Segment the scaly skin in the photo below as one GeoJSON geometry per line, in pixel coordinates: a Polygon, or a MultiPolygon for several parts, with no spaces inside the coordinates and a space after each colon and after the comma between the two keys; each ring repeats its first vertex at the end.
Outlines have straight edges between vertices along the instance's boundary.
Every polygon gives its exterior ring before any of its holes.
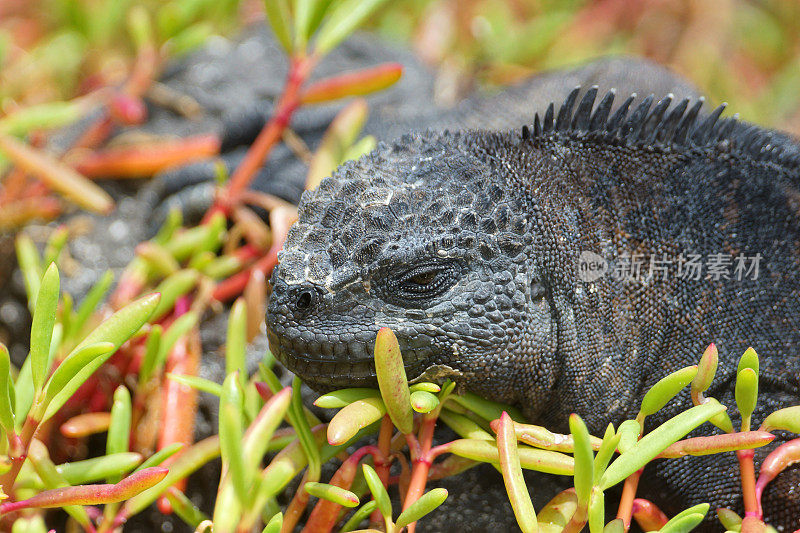
{"type": "MultiPolygon", "coordinates": [[[[699,105],[644,102],[630,113],[626,104],[609,117],[613,93],[595,105],[594,89],[578,103],[575,89],[556,116],[552,107],[529,131],[411,134],[339,169],[316,190],[302,195],[299,222],[292,228],[272,280],[273,290],[267,315],[270,346],[277,359],[317,388],[375,384],[371,359],[375,335],[381,326],[392,327],[400,341],[409,376],[449,377],[486,397],[521,405],[529,417],[555,430],[566,430],[568,413],[579,412],[594,433],[635,414],[644,392],[665,374],[696,362],[708,342],[720,348],[720,366],[710,393],[727,405],[736,425],[738,418],[732,392],[738,358],[751,343],[761,355],[760,405],[754,417],[755,424],[774,409],[800,403],[800,332],[800,146],[787,136],[727,119],[717,120],[720,110],[698,120],[699,105]],[[678,274],[678,257],[719,254],[761,256],[758,276],[722,278],[689,279],[678,274]],[[626,255],[642,254],[647,269],[650,259],[672,259],[664,274],[629,281],[606,275],[589,281],[579,276],[578,259],[587,250],[620,267],[626,255]]],[[[716,506],[740,507],[738,474],[733,453],[658,462],[646,471],[644,492],[670,514],[705,500],[716,506]]],[[[782,473],[765,496],[765,519],[780,529],[800,528],[800,469],[782,473]]],[[[686,392],[651,420],[656,424],[691,406],[686,392]]]]}

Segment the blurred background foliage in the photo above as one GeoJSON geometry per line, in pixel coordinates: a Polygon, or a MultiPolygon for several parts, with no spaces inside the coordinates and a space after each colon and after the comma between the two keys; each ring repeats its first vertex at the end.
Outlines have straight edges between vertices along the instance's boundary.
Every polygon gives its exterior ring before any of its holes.
{"type": "MultiPolygon", "coordinates": [[[[726,101],[742,118],[800,134],[800,3],[796,0],[400,0],[389,3],[370,21],[370,28],[387,38],[413,47],[438,73],[437,97],[446,104],[477,88],[490,91],[545,69],[570,65],[607,54],[638,54],[667,65],[692,80],[716,102],[726,101]]],[[[238,28],[263,18],[261,0],[5,0],[0,3],[0,114],[8,114],[19,106],[68,98],[123,79],[132,62],[134,47],[126,30],[125,14],[133,3],[145,5],[152,16],[154,34],[164,56],[175,57],[187,52],[213,34],[234,35],[238,28]]]]}

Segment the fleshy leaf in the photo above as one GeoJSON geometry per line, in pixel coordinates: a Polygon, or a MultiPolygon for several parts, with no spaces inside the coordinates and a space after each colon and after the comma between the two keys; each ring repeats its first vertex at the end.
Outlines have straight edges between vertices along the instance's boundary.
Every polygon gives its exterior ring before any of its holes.
{"type": "Polygon", "coordinates": [[[390,498],[384,486],[375,470],[369,464],[363,464],[362,468],[366,482],[380,512],[388,522],[391,520],[392,512],[390,498]]]}
{"type": "Polygon", "coordinates": [[[693,365],[674,372],[663,378],[651,387],[645,395],[641,403],[640,414],[644,416],[652,415],[661,409],[670,401],[685,387],[694,379],[698,371],[698,366],[693,365]]]}
{"type": "Polygon", "coordinates": [[[380,394],[378,390],[369,388],[350,388],[329,392],[319,397],[314,403],[315,406],[322,408],[341,408],[353,402],[367,398],[379,398],[380,394]]]}
{"type": "Polygon", "coordinates": [[[42,278],[34,309],[31,328],[30,350],[31,366],[31,371],[35,390],[40,390],[43,386],[48,373],[48,362],[53,328],[55,324],[57,307],[60,291],[60,284],[59,273],[55,263],[51,263],[45,272],[42,278]]]}
{"type": "Polygon", "coordinates": [[[497,435],[497,445],[500,465],[507,493],[518,524],[524,533],[534,532],[538,530],[537,517],[523,476],[519,457],[517,451],[517,442],[512,420],[507,413],[502,412],[497,435]]]}
{"type": "Polygon", "coordinates": [[[593,482],[594,462],[593,453],[589,439],[589,434],[585,424],[578,415],[572,414],[569,418],[569,425],[571,433],[575,442],[575,448],[574,455],[575,465],[574,486],[576,490],[576,494],[581,505],[588,505],[593,482]]]}
{"type": "Polygon", "coordinates": [[[624,452],[607,468],[605,473],[599,481],[598,485],[605,490],[617,484],[644,466],[662,451],[716,414],[724,411],[725,407],[715,400],[710,400],[702,405],[693,407],[673,417],[646,435],[630,448],[624,452]]]}
{"type": "Polygon", "coordinates": [[[443,488],[434,488],[423,495],[400,514],[396,523],[397,530],[400,530],[407,525],[417,521],[441,505],[445,501],[448,496],[448,491],[443,488]]]}
{"type": "Polygon", "coordinates": [[[327,430],[328,442],[332,445],[340,445],[351,439],[358,431],[379,420],[386,414],[386,408],[383,402],[380,398],[366,398],[354,402],[341,409],[333,418],[329,424],[327,430]]]}
{"type": "Polygon", "coordinates": [[[795,433],[800,433],[800,406],[793,406],[775,411],[766,417],[761,426],[762,431],[769,431],[780,430],[789,431],[795,433]]]}
{"type": "Polygon", "coordinates": [[[28,499],[17,502],[10,502],[0,505],[0,513],[4,514],[24,508],[44,508],[61,507],[67,505],[93,505],[120,502],[128,499],[155,485],[166,477],[168,472],[167,468],[155,467],[135,473],[116,484],[83,485],[54,489],[42,492],[28,499]]]}
{"type": "Polygon", "coordinates": [[[306,492],[313,496],[334,502],[345,507],[351,508],[359,505],[359,498],[353,493],[340,487],[323,483],[315,482],[307,482],[304,486],[306,492]]]}
{"type": "Polygon", "coordinates": [[[388,328],[380,328],[375,343],[374,353],[377,379],[386,410],[395,426],[404,434],[410,434],[413,429],[413,415],[410,400],[410,396],[404,364],[397,339],[392,331],[388,328]]]}

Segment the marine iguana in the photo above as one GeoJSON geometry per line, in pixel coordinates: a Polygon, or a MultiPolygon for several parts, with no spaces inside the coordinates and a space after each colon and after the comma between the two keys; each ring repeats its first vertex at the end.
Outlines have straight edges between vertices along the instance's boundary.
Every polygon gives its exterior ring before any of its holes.
{"type": "MultiPolygon", "coordinates": [[[[630,97],[612,115],[613,91],[597,102],[596,87],[580,98],[574,89],[557,111],[553,104],[523,132],[470,131],[409,134],[339,168],[315,190],[302,194],[297,224],[291,230],[273,277],[267,320],[270,347],[278,359],[307,382],[319,388],[374,384],[371,352],[378,328],[388,325],[398,336],[410,378],[426,373],[450,377],[486,397],[521,405],[529,417],[555,430],[565,430],[568,413],[578,412],[594,432],[635,414],[645,390],[665,374],[696,362],[707,343],[715,342],[720,350],[720,366],[710,394],[726,404],[735,423],[738,417],[732,391],[738,358],[751,343],[761,353],[761,400],[754,417],[756,422],[775,409],[800,402],[800,335],[796,323],[800,315],[800,144],[786,135],[720,116],[723,106],[703,118],[698,114],[702,103],[649,97],[630,110],[630,97]],[[603,267],[588,278],[579,266],[588,256],[603,267]],[[652,270],[633,276],[636,256],[652,270]],[[687,274],[691,261],[700,258],[704,269],[687,274]]],[[[733,454],[657,462],[647,469],[645,493],[670,514],[699,502],[738,508],[740,488],[733,454]]],[[[781,530],[800,526],[800,470],[795,466],[781,474],[764,495],[765,519],[781,530]]],[[[686,393],[653,418],[656,424],[691,405],[686,393]]]]}

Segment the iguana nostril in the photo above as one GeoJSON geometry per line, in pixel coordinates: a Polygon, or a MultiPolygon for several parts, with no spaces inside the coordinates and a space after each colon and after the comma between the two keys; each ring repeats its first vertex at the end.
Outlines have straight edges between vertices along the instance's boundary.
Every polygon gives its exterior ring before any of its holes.
{"type": "Polygon", "coordinates": [[[316,294],[313,290],[306,289],[301,292],[298,297],[296,304],[297,309],[301,311],[305,311],[311,308],[314,302],[316,294]]]}

